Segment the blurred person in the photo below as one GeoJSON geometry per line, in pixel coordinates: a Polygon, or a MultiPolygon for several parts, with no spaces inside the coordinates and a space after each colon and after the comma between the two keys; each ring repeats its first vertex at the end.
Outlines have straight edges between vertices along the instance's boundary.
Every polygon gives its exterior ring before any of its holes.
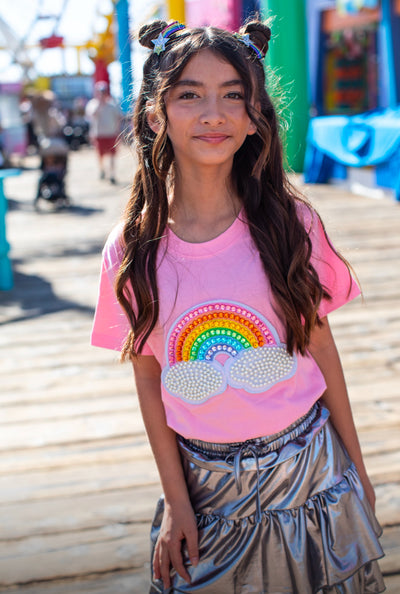
{"type": "Polygon", "coordinates": [[[32,113],[31,117],[34,133],[38,139],[39,145],[40,145],[41,140],[50,138],[54,139],[56,138],[61,140],[63,135],[63,129],[66,123],[65,117],[56,105],[56,96],[51,90],[47,90],[37,95],[33,96],[32,101],[32,113]]]}
{"type": "Polygon", "coordinates": [[[65,187],[65,177],[67,172],[68,154],[68,145],[64,137],[63,131],[66,123],[66,118],[56,105],[56,96],[52,91],[48,90],[33,97],[32,102],[33,111],[32,116],[33,127],[38,140],[38,149],[41,159],[40,168],[42,172],[38,184],[34,205],[38,209],[39,201],[43,200],[57,204],[68,205],[69,201],[65,187]]]}
{"type": "Polygon", "coordinates": [[[95,97],[88,102],[85,112],[90,127],[89,132],[89,136],[96,149],[99,161],[100,175],[100,179],[106,178],[104,163],[104,156],[109,154],[110,160],[109,172],[110,174],[110,182],[116,184],[115,171],[115,159],[118,137],[121,130],[121,113],[119,108],[109,93],[109,89],[108,84],[104,81],[100,81],[95,84],[95,97]]]}
{"type": "Polygon", "coordinates": [[[74,99],[72,108],[68,109],[67,114],[67,122],[64,128],[64,136],[69,145],[70,149],[77,150],[84,144],[89,144],[89,124],[85,116],[85,101],[83,97],[78,97],[74,99]]]}
{"type": "Polygon", "coordinates": [[[38,148],[38,140],[34,128],[33,119],[33,115],[32,94],[28,94],[21,98],[20,109],[21,116],[26,128],[27,136],[28,152],[35,152],[38,148]]]}

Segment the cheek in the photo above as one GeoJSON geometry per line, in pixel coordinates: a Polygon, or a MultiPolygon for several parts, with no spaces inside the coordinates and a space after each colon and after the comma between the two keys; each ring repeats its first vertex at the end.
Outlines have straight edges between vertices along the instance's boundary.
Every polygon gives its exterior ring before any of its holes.
{"type": "Polygon", "coordinates": [[[167,125],[168,129],[174,130],[179,129],[185,126],[186,117],[185,116],[181,109],[174,108],[170,108],[167,112],[167,125]]]}

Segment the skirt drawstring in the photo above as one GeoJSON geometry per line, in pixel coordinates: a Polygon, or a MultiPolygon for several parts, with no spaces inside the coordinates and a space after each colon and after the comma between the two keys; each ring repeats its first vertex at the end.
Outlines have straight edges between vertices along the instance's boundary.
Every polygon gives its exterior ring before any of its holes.
{"type": "Polygon", "coordinates": [[[256,478],[257,482],[256,499],[256,523],[261,523],[262,517],[260,487],[260,473],[258,455],[257,446],[250,443],[244,442],[242,446],[235,452],[233,452],[226,457],[225,460],[229,464],[233,458],[233,465],[236,488],[239,495],[240,495],[242,490],[241,473],[242,468],[241,463],[243,457],[246,453],[248,457],[253,457],[256,465],[256,478]]]}

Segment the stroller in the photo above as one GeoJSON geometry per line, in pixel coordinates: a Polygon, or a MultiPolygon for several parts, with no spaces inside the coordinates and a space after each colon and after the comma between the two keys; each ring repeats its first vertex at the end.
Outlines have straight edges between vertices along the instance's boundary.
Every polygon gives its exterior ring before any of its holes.
{"type": "Polygon", "coordinates": [[[59,138],[42,138],[39,143],[39,151],[41,158],[41,167],[42,173],[39,179],[37,193],[34,202],[35,209],[39,210],[40,201],[43,200],[53,204],[57,207],[70,206],[70,201],[66,193],[65,184],[65,178],[67,170],[68,154],[68,146],[64,140],[59,138]]]}

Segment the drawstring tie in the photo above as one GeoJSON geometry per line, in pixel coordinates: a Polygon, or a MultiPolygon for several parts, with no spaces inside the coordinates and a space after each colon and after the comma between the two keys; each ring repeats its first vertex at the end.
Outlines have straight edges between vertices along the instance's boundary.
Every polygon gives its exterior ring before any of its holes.
{"type": "Polygon", "coordinates": [[[245,454],[249,454],[255,459],[257,477],[256,494],[256,523],[261,523],[262,517],[260,489],[260,473],[258,457],[257,446],[247,442],[244,442],[240,448],[235,452],[233,452],[226,457],[225,462],[230,463],[233,457],[233,467],[236,486],[239,496],[242,490],[241,471],[241,462],[245,454]]]}

